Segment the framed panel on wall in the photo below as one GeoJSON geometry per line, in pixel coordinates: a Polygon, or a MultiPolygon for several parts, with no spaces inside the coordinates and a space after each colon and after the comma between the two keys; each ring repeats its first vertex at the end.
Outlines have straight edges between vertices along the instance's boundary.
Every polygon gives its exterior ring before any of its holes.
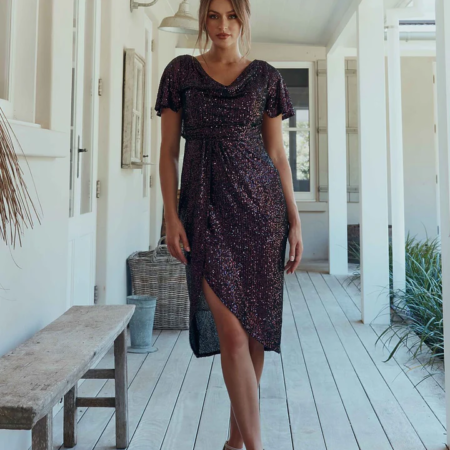
{"type": "Polygon", "coordinates": [[[145,95],[145,60],[133,48],[125,49],[124,60],[123,106],[122,133],[122,168],[134,169],[141,168],[145,164],[143,161],[143,142],[145,95]]]}

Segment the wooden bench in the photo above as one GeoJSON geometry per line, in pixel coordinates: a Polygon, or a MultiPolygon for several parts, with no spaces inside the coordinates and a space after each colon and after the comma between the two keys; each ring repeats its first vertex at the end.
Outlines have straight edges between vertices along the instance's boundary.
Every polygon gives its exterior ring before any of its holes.
{"type": "Polygon", "coordinates": [[[124,448],[128,447],[128,393],[127,370],[127,343],[126,338],[127,326],[135,310],[135,305],[98,305],[93,306],[74,306],[56,320],[37,333],[31,338],[7,354],[0,358],[0,429],[21,430],[32,430],[32,450],[53,450],[53,408],[64,395],[64,446],[70,448],[77,444],[77,407],[108,407],[115,408],[116,416],[116,448],[124,448]],[[94,379],[115,379],[115,397],[99,398],[82,398],[77,396],[77,384],[80,379],[94,379]],[[114,345],[115,369],[92,369],[108,351],[114,345]]]}

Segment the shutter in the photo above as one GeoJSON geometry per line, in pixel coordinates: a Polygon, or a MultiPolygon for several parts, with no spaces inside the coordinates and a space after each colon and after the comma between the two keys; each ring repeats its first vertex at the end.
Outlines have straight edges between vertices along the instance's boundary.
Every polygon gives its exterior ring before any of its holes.
{"type": "Polygon", "coordinates": [[[318,201],[327,202],[328,200],[328,143],[327,120],[327,89],[326,66],[326,60],[317,60],[317,78],[316,82],[317,90],[317,125],[318,139],[317,144],[318,166],[318,201]]]}

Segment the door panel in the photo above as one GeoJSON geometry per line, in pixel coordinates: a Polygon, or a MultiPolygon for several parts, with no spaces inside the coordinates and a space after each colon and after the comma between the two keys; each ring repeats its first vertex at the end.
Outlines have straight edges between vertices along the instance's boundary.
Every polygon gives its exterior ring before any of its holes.
{"type": "Polygon", "coordinates": [[[96,88],[99,76],[100,33],[100,12],[101,0],[74,0],[72,107],[71,126],[71,162],[70,185],[69,226],[69,268],[68,307],[75,305],[89,305],[94,303],[96,240],[96,199],[95,195],[97,174],[98,144],[98,94],[96,88]]]}

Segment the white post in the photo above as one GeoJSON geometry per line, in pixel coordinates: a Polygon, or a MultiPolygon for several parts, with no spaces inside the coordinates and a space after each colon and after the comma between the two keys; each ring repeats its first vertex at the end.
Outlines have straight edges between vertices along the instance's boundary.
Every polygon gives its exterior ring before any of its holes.
{"type": "Polygon", "coordinates": [[[399,22],[397,18],[393,17],[388,23],[388,31],[387,35],[388,41],[388,87],[389,97],[390,151],[391,207],[392,233],[393,277],[393,283],[394,289],[405,289],[405,226],[404,203],[403,146],[402,106],[401,83],[401,64],[400,47],[399,22]]]}
{"type": "MultiPolygon", "coordinates": [[[[447,429],[450,429],[450,350],[448,330],[450,323],[450,272],[450,202],[449,165],[450,131],[450,11],[450,5],[447,0],[436,0],[436,38],[437,94],[439,157],[440,220],[442,268],[442,291],[444,338],[446,344],[444,348],[445,372],[445,380],[447,429]]],[[[447,434],[447,444],[450,444],[450,440],[447,434]]]]}
{"type": "Polygon", "coordinates": [[[362,319],[364,323],[390,324],[389,296],[388,212],[387,171],[386,114],[385,61],[384,36],[384,9],[383,0],[362,0],[357,9],[358,78],[359,116],[360,182],[360,250],[361,280],[361,301],[362,319]]]}
{"type": "Polygon", "coordinates": [[[345,53],[338,49],[327,54],[327,89],[328,115],[327,119],[328,139],[328,195],[329,217],[329,268],[330,274],[348,274],[347,203],[347,172],[346,167],[347,163],[346,108],[345,67],[345,53]]]}

